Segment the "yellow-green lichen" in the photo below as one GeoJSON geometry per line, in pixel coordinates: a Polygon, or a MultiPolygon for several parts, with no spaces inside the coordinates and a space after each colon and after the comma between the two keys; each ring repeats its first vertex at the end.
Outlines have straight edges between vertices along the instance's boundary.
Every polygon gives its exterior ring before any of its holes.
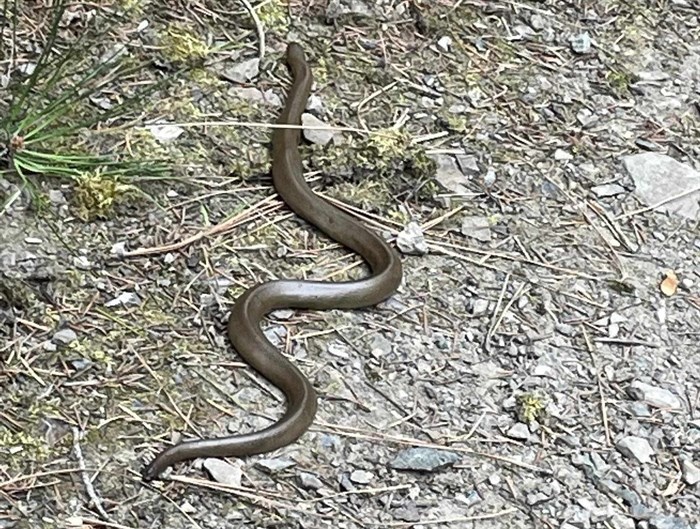
{"type": "Polygon", "coordinates": [[[50,453],[49,448],[43,440],[33,436],[26,431],[18,432],[5,431],[0,431],[0,454],[4,452],[8,455],[12,455],[21,454],[22,459],[30,459],[36,461],[45,459],[50,453]]]}
{"type": "Polygon", "coordinates": [[[520,421],[528,424],[543,418],[545,414],[546,405],[545,400],[541,397],[532,393],[528,393],[518,396],[516,400],[517,406],[517,416],[520,421]]]}
{"type": "Polygon", "coordinates": [[[199,38],[193,31],[181,24],[176,23],[168,26],[161,38],[162,53],[168,59],[175,63],[196,64],[200,62],[207,57],[211,50],[210,46],[199,38]]]}
{"type": "Polygon", "coordinates": [[[289,26],[288,9],[285,3],[278,0],[270,0],[263,3],[259,8],[258,16],[264,27],[270,30],[278,32],[284,31],[289,26]]]}
{"type": "Polygon", "coordinates": [[[95,170],[83,173],[76,177],[74,202],[76,216],[82,220],[87,221],[97,218],[107,218],[111,212],[114,205],[127,194],[136,190],[134,185],[121,183],[116,177],[109,175],[105,175],[102,167],[95,170]]]}

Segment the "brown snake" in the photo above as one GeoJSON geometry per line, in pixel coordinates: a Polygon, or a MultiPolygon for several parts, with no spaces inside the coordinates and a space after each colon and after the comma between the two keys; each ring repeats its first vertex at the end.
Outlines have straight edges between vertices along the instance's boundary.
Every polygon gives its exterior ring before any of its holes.
{"type": "MultiPolygon", "coordinates": [[[[234,304],[228,324],[228,337],[233,347],[245,361],[286,396],[288,409],[276,423],[260,431],[218,438],[187,441],[163,450],[142,472],[145,481],[154,480],[168,467],[175,463],[200,457],[228,457],[253,455],[271,451],[294,442],[307,430],[313,421],[317,407],[316,391],[306,377],[267,340],[260,327],[261,319],[271,311],[284,308],[313,309],[353,309],[374,305],[394,294],[402,279],[402,267],[397,252],[380,237],[315,194],[305,182],[299,149],[300,133],[299,128],[275,128],[272,134],[272,176],[276,191],[292,211],[336,241],[362,256],[369,265],[373,275],[361,280],[335,283],[330,282],[291,280],[277,280],[259,284],[247,290],[234,304]]],[[[293,73],[293,83],[278,124],[299,125],[311,90],[312,75],[300,44],[290,43],[287,50],[287,61],[293,73]]]]}

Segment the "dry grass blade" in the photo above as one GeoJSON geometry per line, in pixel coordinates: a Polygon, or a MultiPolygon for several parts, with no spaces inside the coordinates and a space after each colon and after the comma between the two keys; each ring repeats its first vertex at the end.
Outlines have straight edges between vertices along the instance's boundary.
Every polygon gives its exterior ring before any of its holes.
{"type": "MultiPolygon", "coordinates": [[[[316,421],[316,424],[323,427],[336,434],[364,440],[399,444],[411,446],[431,448],[438,450],[447,450],[470,455],[486,458],[547,475],[553,474],[550,470],[506,457],[473,450],[465,447],[447,446],[402,436],[373,432],[368,433],[364,430],[320,421],[316,421]]],[[[312,426],[311,430],[316,431],[326,431],[312,426]]]]}
{"type": "Polygon", "coordinates": [[[219,234],[225,233],[237,227],[273,212],[280,208],[281,204],[274,195],[270,195],[240,213],[221,223],[199,232],[180,241],[155,247],[143,248],[125,252],[121,255],[124,257],[133,257],[158,254],[180,250],[203,239],[219,234]]]}

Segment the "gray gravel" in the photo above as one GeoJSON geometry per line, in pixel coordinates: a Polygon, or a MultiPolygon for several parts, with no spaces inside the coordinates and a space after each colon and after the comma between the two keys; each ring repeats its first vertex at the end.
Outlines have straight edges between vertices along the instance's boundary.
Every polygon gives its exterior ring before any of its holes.
{"type": "MultiPolygon", "coordinates": [[[[98,496],[114,527],[223,528],[266,527],[323,528],[406,527],[700,529],[700,346],[700,225],[699,210],[700,20],[690,1],[660,3],[520,1],[372,2],[291,3],[292,26],[266,19],[267,56],[258,63],[256,31],[194,9],[219,39],[235,38],[239,52],[212,69],[259,87],[260,93],[194,84],[199,112],[228,120],[241,99],[267,122],[276,119],[286,73],[278,63],[290,34],[304,42],[316,73],[314,122],[379,130],[401,123],[436,162],[435,181],[410,181],[408,168],[395,179],[405,187],[385,201],[379,187],[370,188],[370,216],[401,251],[406,276],[395,297],[363,311],[280,311],[264,324],[267,333],[309,376],[320,395],[317,421],[299,441],[274,453],[225,462],[208,460],[176,466],[170,480],[145,488],[137,474],[156,450],[179,438],[239,433],[263,428],[281,413],[281,398],[231,352],[223,335],[231,303],[244,287],[272,277],[360,277],[363,267],[344,269],[354,261],[279,206],[264,210],[269,178],[253,184],[214,162],[189,182],[147,188],[172,208],[160,212],[141,202],[123,205],[112,219],[82,224],[68,213],[69,189],[46,182],[52,216],[39,218],[21,195],[0,213],[0,337],[0,380],[5,398],[0,414],[0,528],[100,526],[93,499],[98,496]],[[244,210],[254,212],[242,226],[176,250],[125,259],[124,251],[173,243],[244,210]],[[679,280],[671,296],[659,287],[670,270],[679,280]],[[71,428],[84,429],[79,460],[72,445],[71,428]]],[[[242,144],[248,153],[264,150],[268,133],[202,132],[198,150],[191,130],[169,142],[188,153],[225,151],[228,164],[242,144]]],[[[352,174],[354,143],[318,138],[303,154],[315,187],[323,156],[338,153],[338,175],[352,174]]],[[[169,15],[149,4],[138,18],[162,24],[169,15]]],[[[17,182],[3,178],[0,198],[12,196],[17,182]]],[[[378,175],[368,175],[358,186],[378,183],[378,175]]],[[[191,98],[185,90],[163,98],[191,98]]],[[[347,203],[364,200],[348,193],[347,203]]]]}

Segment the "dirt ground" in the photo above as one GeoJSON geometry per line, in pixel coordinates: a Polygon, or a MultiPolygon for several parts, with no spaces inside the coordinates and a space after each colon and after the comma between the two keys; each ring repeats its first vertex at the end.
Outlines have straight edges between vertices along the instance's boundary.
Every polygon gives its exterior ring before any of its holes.
{"type": "MultiPolygon", "coordinates": [[[[135,90],[168,79],[123,114],[62,141],[95,151],[168,159],[168,177],[129,179],[140,192],[112,188],[108,208],[86,200],[85,181],[30,175],[34,196],[12,170],[0,179],[0,528],[396,528],[700,529],[700,218],[643,201],[627,156],[653,152],[694,168],[700,158],[700,6],[693,0],[508,0],[262,1],[248,2],[124,0],[69,4],[60,26],[57,53],[82,34],[80,61],[94,60],[120,44],[127,59],[149,60],[149,66],[107,84],[90,102],[107,108],[135,90]],[[376,307],[353,311],[276,311],[263,324],[266,334],[309,376],[320,396],[315,424],[298,442],[267,455],[179,464],[160,481],[144,484],[139,473],[159,450],[178,440],[260,430],[283,413],[283,397],[237,357],[224,336],[230,307],[245,289],[269,278],[349,279],[368,273],[361,260],[292,215],[276,197],[269,175],[269,127],[281,110],[290,78],[284,59],[286,43],[301,42],[315,77],[306,123],[326,125],[307,130],[302,152],[308,180],[316,191],[379,231],[401,250],[405,279],[395,296],[376,307]]],[[[47,2],[6,2],[1,64],[5,82],[21,82],[45,44],[52,14],[47,2]]],[[[651,182],[660,198],[671,177],[651,182]]],[[[699,194],[691,189],[683,198],[697,205],[699,194]]],[[[13,155],[0,147],[6,169],[13,155]]]]}

